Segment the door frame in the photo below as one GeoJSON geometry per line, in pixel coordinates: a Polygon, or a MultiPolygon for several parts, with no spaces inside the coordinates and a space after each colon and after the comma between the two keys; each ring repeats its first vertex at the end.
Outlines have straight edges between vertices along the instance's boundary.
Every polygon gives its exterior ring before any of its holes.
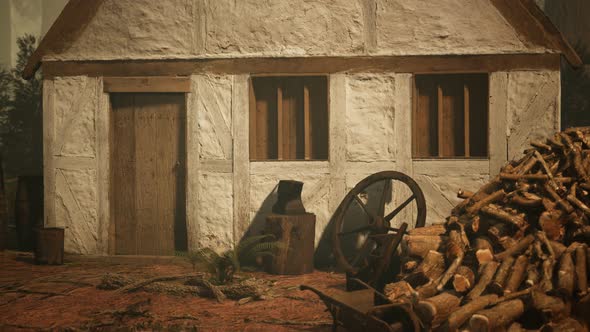
{"type": "Polygon", "coordinates": [[[187,76],[156,76],[154,77],[103,77],[98,91],[100,103],[96,121],[97,132],[96,143],[98,159],[97,170],[98,174],[98,195],[99,201],[98,212],[100,229],[98,235],[102,253],[110,255],[116,255],[116,244],[115,237],[116,227],[111,204],[112,192],[114,186],[111,182],[111,149],[113,142],[112,113],[113,111],[109,93],[184,93],[185,121],[185,174],[184,178],[185,194],[185,219],[187,231],[187,246],[191,249],[191,230],[192,226],[189,220],[189,202],[193,198],[189,189],[190,178],[188,165],[194,157],[189,133],[192,129],[190,124],[192,120],[192,89],[191,78],[187,76]]]}

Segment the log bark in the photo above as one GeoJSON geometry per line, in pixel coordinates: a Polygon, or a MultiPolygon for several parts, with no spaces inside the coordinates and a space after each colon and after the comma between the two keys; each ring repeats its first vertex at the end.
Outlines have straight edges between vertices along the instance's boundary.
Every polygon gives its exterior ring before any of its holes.
{"type": "Polygon", "coordinates": [[[587,245],[580,245],[576,248],[575,253],[576,288],[579,295],[582,296],[586,295],[588,291],[587,260],[586,254],[587,254],[587,245]]]}
{"type": "Polygon", "coordinates": [[[423,323],[428,324],[432,327],[436,327],[442,323],[456,308],[458,308],[462,298],[448,292],[445,292],[433,297],[420,301],[414,308],[416,313],[423,323]]]}
{"type": "Polygon", "coordinates": [[[448,318],[447,322],[443,330],[448,331],[455,331],[460,327],[475,313],[483,309],[498,300],[498,296],[494,294],[489,295],[481,296],[455,310],[448,318]]]}
{"type": "Polygon", "coordinates": [[[517,291],[520,286],[524,280],[526,271],[528,264],[528,258],[524,255],[520,255],[516,260],[512,267],[510,275],[506,283],[506,286],[504,290],[504,294],[511,293],[517,291]]]}
{"type": "Polygon", "coordinates": [[[498,269],[499,263],[493,261],[487,263],[483,268],[478,281],[468,294],[466,299],[470,301],[480,296],[486,288],[491,281],[497,269],[498,269]]]}
{"type": "Polygon", "coordinates": [[[470,198],[475,194],[472,192],[467,190],[459,189],[457,193],[457,197],[462,199],[466,199],[470,198]]]}
{"type": "Polygon", "coordinates": [[[415,271],[404,277],[404,280],[410,283],[413,287],[417,287],[424,284],[437,279],[444,273],[445,266],[444,255],[436,251],[431,250],[428,253],[420,264],[415,271]]]}
{"type": "Polygon", "coordinates": [[[570,297],[573,295],[574,285],[574,266],[571,253],[567,250],[562,256],[560,262],[558,273],[558,291],[564,295],[570,297]]]}
{"type": "Polygon", "coordinates": [[[492,203],[503,200],[506,194],[504,190],[502,189],[496,191],[488,196],[482,199],[466,209],[467,213],[471,215],[474,215],[478,213],[482,208],[487,206],[492,203]]]}
{"type": "Polygon", "coordinates": [[[394,302],[410,302],[412,297],[415,292],[412,286],[408,283],[404,281],[399,281],[399,282],[387,284],[384,289],[384,293],[390,301],[394,302]]]}
{"type": "Polygon", "coordinates": [[[580,322],[572,318],[567,318],[555,323],[550,323],[545,325],[541,327],[540,332],[577,332],[584,331],[585,329],[580,322]]]}
{"type": "Polygon", "coordinates": [[[541,281],[540,286],[543,291],[548,292],[554,289],[553,284],[553,272],[556,260],[554,260],[554,259],[550,257],[543,261],[542,266],[542,277],[541,281]]]}
{"type": "Polygon", "coordinates": [[[565,232],[562,221],[563,215],[560,211],[556,210],[550,210],[542,213],[539,219],[539,224],[542,230],[546,235],[548,239],[553,240],[561,240],[565,232]]]}
{"type": "Polygon", "coordinates": [[[412,236],[437,236],[442,235],[446,233],[446,230],[444,224],[435,224],[437,225],[432,225],[424,227],[420,227],[412,229],[408,231],[408,234],[412,236]]]}
{"type": "Polygon", "coordinates": [[[493,225],[488,229],[487,233],[490,239],[496,243],[503,237],[508,235],[509,231],[508,226],[502,223],[498,223],[493,225]]]}
{"type": "Polygon", "coordinates": [[[503,260],[498,269],[495,275],[493,282],[489,286],[489,291],[499,295],[501,295],[504,293],[504,289],[506,285],[506,282],[510,273],[510,271],[515,260],[512,256],[510,256],[503,260]]]}
{"type": "Polygon", "coordinates": [[[446,284],[453,276],[458,267],[460,266],[465,256],[465,249],[467,245],[464,241],[462,234],[458,230],[453,230],[449,232],[449,237],[446,250],[446,255],[447,259],[452,261],[448,268],[441,277],[437,290],[441,292],[446,284]]]}
{"type": "Polygon", "coordinates": [[[422,273],[430,280],[434,280],[440,277],[444,271],[445,266],[443,254],[436,251],[430,250],[427,254],[417,269],[417,271],[422,273]]]}
{"type": "Polygon", "coordinates": [[[538,264],[529,264],[527,270],[527,275],[525,280],[525,284],[527,287],[531,287],[535,285],[539,284],[540,278],[539,271],[538,267],[539,268],[538,264]]]}
{"type": "Polygon", "coordinates": [[[567,248],[562,243],[555,241],[549,241],[550,246],[550,250],[552,250],[554,259],[559,259],[564,252],[565,252],[567,248]]]}
{"type": "Polygon", "coordinates": [[[493,246],[489,238],[485,237],[481,236],[483,237],[478,237],[474,240],[473,249],[478,250],[489,250],[493,253],[493,246]]]}
{"type": "Polygon", "coordinates": [[[409,235],[404,237],[405,247],[407,250],[407,255],[409,256],[420,257],[424,258],[430,250],[437,251],[442,251],[446,242],[446,237],[442,236],[415,235],[414,235],[409,235]]]}
{"type": "Polygon", "coordinates": [[[489,205],[481,208],[481,212],[494,218],[498,220],[512,224],[518,228],[523,228],[527,224],[525,220],[519,215],[513,215],[501,209],[495,205],[489,205]]]}
{"type": "Polygon", "coordinates": [[[531,306],[535,309],[542,313],[544,317],[548,320],[556,320],[569,314],[568,308],[563,300],[558,297],[546,295],[544,292],[537,290],[531,293],[531,306]]]}
{"type": "Polygon", "coordinates": [[[462,293],[466,292],[474,286],[475,280],[475,274],[472,269],[467,266],[461,265],[457,270],[453,278],[453,287],[457,293],[462,293]]]}
{"type": "Polygon", "coordinates": [[[478,312],[472,316],[469,323],[472,332],[485,331],[494,331],[510,324],[524,313],[524,302],[518,299],[513,300],[501,303],[489,309],[483,310],[478,312]]]}
{"type": "Polygon", "coordinates": [[[530,234],[529,235],[520,240],[517,244],[509,249],[508,249],[501,253],[495,255],[496,259],[501,260],[505,259],[507,257],[517,255],[523,252],[531,245],[534,240],[534,235],[530,234]]]}

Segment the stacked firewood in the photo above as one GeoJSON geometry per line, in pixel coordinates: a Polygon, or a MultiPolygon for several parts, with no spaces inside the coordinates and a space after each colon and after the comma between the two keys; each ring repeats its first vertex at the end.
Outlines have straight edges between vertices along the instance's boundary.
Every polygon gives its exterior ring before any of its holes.
{"type": "Polygon", "coordinates": [[[476,192],[459,191],[458,196],[464,200],[453,209],[445,224],[415,229],[404,237],[402,271],[397,282],[386,286],[385,293],[392,301],[412,303],[415,311],[425,325],[435,330],[450,331],[465,329],[472,331],[491,331],[507,329],[514,331],[532,329],[573,331],[584,330],[583,323],[571,317],[577,316],[588,320],[590,307],[589,282],[590,266],[590,127],[566,129],[543,142],[533,142],[520,160],[511,162],[501,169],[500,174],[476,192]]]}

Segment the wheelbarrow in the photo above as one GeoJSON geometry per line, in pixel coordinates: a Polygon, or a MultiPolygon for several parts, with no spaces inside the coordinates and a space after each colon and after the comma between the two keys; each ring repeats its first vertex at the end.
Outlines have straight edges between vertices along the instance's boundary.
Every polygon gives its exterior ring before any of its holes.
{"type": "Polygon", "coordinates": [[[301,290],[309,290],[317,294],[326,306],[333,319],[332,331],[337,331],[338,326],[343,326],[349,331],[402,332],[417,332],[422,331],[422,325],[419,319],[414,312],[410,303],[392,303],[387,297],[359,279],[351,278],[350,280],[366,288],[359,290],[347,292],[342,291],[331,296],[313,287],[304,285],[299,286],[301,290]]]}
{"type": "Polygon", "coordinates": [[[346,292],[341,292],[331,296],[313,287],[302,285],[300,289],[314,291],[325,304],[333,319],[333,331],[339,326],[345,327],[350,331],[413,331],[417,332],[422,330],[422,325],[414,311],[411,303],[393,303],[383,294],[384,288],[399,273],[400,263],[397,251],[403,237],[407,232],[410,223],[413,227],[423,227],[426,219],[426,205],[424,195],[416,182],[405,174],[393,171],[384,171],[372,175],[359,182],[344,198],[331,219],[333,254],[340,268],[346,272],[346,292]],[[396,222],[396,217],[407,222],[396,222]],[[396,191],[397,197],[392,196],[396,191]]]}

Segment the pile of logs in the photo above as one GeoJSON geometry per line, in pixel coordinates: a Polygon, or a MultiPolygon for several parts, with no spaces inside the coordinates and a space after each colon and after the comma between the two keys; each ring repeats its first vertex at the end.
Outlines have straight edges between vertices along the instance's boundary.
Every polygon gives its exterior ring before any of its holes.
{"type": "Polygon", "coordinates": [[[412,303],[415,311],[427,327],[441,331],[464,329],[471,331],[493,331],[500,330],[585,331],[590,315],[589,275],[590,271],[590,127],[569,129],[554,135],[545,142],[533,142],[521,160],[511,162],[502,168],[499,175],[474,193],[460,190],[457,197],[465,199],[454,208],[444,224],[415,229],[404,237],[402,256],[404,260],[398,282],[386,286],[385,293],[392,301],[412,303]]]}

